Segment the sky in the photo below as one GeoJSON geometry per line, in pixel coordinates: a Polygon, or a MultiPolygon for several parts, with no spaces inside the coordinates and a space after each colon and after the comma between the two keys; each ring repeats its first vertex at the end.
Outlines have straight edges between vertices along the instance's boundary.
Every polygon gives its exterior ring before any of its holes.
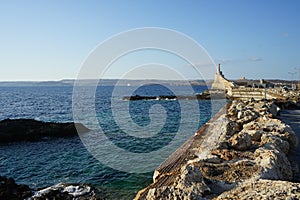
{"type": "MultiPolygon", "coordinates": [[[[119,33],[133,29],[147,27],[158,27],[177,31],[193,39],[205,49],[215,64],[220,63],[223,72],[228,79],[237,79],[243,76],[252,79],[299,79],[300,75],[300,1],[296,0],[227,0],[191,0],[187,1],[171,0],[146,0],[142,1],[134,0],[85,0],[18,0],[0,0],[0,81],[45,81],[77,78],[83,64],[93,50],[104,41],[119,33]]],[[[122,65],[109,70],[108,78],[118,78],[122,65]]],[[[198,78],[190,76],[191,79],[198,78]]],[[[165,58],[172,58],[170,55],[165,58]]],[[[183,69],[179,67],[179,72],[183,69]]]]}

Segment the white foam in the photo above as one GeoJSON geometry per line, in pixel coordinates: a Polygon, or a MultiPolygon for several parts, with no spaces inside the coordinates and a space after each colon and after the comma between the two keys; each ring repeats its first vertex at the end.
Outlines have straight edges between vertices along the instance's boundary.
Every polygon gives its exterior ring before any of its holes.
{"type": "Polygon", "coordinates": [[[44,189],[34,192],[36,193],[31,197],[33,198],[37,197],[41,197],[46,194],[50,192],[52,190],[58,190],[60,188],[64,187],[64,184],[63,183],[59,183],[53,186],[48,187],[44,189]]]}
{"type": "Polygon", "coordinates": [[[39,197],[43,197],[43,196],[51,191],[56,190],[60,190],[61,193],[66,192],[71,195],[75,197],[81,196],[86,194],[90,193],[91,189],[91,187],[87,186],[76,186],[70,185],[65,187],[65,184],[61,183],[59,183],[57,184],[35,192],[33,196],[29,199],[31,199],[39,197]]]}
{"type": "Polygon", "coordinates": [[[65,187],[63,191],[63,192],[67,192],[71,195],[75,197],[81,196],[86,194],[90,193],[91,189],[89,186],[75,186],[71,185],[66,187],[65,187]]]}

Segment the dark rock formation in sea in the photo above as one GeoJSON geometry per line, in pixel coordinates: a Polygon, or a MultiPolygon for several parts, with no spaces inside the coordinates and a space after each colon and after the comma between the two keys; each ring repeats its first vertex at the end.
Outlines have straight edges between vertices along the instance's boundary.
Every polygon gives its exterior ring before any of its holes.
{"type": "Polygon", "coordinates": [[[0,199],[14,200],[15,199],[25,199],[32,196],[33,193],[31,189],[26,185],[19,185],[15,183],[14,179],[0,176],[0,199]]]}
{"type": "Polygon", "coordinates": [[[21,200],[25,199],[30,200],[43,200],[47,199],[64,200],[72,200],[76,199],[81,200],[91,200],[102,199],[94,188],[88,185],[84,184],[68,184],[60,183],[53,186],[48,187],[40,189],[32,189],[28,187],[30,186],[24,185],[19,185],[15,183],[14,179],[0,176],[0,200],[21,200]]]}
{"type": "Polygon", "coordinates": [[[218,99],[222,99],[226,98],[224,91],[216,90],[205,90],[205,91],[199,94],[192,95],[188,96],[178,95],[179,96],[171,95],[165,95],[151,96],[143,95],[125,96],[121,99],[123,100],[129,101],[144,100],[176,100],[174,99],[181,100],[192,100],[196,99],[201,100],[218,99]]]}
{"type": "Polygon", "coordinates": [[[76,124],[72,122],[64,123],[43,122],[32,119],[7,119],[0,121],[0,143],[10,142],[23,141],[37,141],[43,138],[48,137],[68,137],[77,135],[77,131],[76,128],[79,129],[81,133],[90,131],[90,130],[81,124],[76,124]]]}

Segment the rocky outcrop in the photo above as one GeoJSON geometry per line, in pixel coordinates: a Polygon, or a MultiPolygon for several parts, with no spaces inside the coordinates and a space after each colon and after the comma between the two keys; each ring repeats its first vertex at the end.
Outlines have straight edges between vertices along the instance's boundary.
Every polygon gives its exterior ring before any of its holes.
{"type": "Polygon", "coordinates": [[[32,189],[28,187],[30,186],[24,185],[19,185],[15,183],[14,179],[10,178],[2,177],[0,175],[0,199],[7,200],[21,200],[25,199],[30,200],[42,200],[46,199],[67,200],[76,200],[74,199],[83,200],[90,200],[103,199],[96,195],[96,190],[92,187],[85,184],[66,184],[60,183],[56,185],[45,188],[39,189],[32,189]]]}
{"type": "Polygon", "coordinates": [[[300,183],[294,183],[290,182],[293,178],[294,170],[287,156],[292,149],[297,145],[297,138],[292,129],[281,121],[275,118],[277,108],[274,102],[268,102],[266,108],[263,101],[256,101],[252,99],[251,101],[234,101],[227,107],[227,113],[219,113],[217,117],[213,119],[202,127],[185,145],[184,152],[175,152],[186,159],[177,159],[171,155],[169,159],[156,170],[156,177],[154,183],[138,193],[135,199],[210,199],[214,198],[221,199],[241,199],[239,193],[244,194],[248,197],[256,199],[255,192],[261,189],[261,194],[260,198],[276,196],[276,191],[286,197],[289,193],[293,197],[298,197],[297,190],[299,193],[300,183]],[[280,188],[280,183],[285,185],[280,188]],[[285,189],[288,193],[283,193],[285,189]]]}
{"type": "Polygon", "coordinates": [[[0,199],[11,199],[9,200],[17,199],[25,199],[29,197],[33,194],[32,190],[26,185],[19,185],[15,183],[14,179],[0,176],[0,199]]]}
{"type": "Polygon", "coordinates": [[[31,119],[6,119],[0,122],[0,143],[20,141],[37,141],[43,138],[48,137],[68,137],[77,135],[77,130],[75,128],[80,129],[80,133],[87,132],[90,130],[81,124],[76,124],[72,122],[68,123],[63,123],[43,122],[31,119]]]}

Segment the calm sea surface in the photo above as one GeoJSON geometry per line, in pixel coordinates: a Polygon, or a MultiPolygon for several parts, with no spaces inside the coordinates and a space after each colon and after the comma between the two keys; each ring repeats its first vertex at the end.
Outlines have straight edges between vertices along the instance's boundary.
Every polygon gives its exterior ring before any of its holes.
{"type": "MultiPolygon", "coordinates": [[[[134,196],[136,192],[152,182],[152,172],[142,173],[130,173],[122,172],[106,166],[93,157],[85,147],[79,137],[73,137],[71,138],[47,139],[37,142],[21,142],[5,144],[0,144],[0,175],[14,178],[19,183],[27,184],[34,188],[49,186],[60,182],[75,183],[86,183],[91,184],[103,191],[108,198],[115,199],[130,199],[134,196]]],[[[167,144],[169,137],[163,138],[167,134],[176,133],[178,127],[184,123],[185,129],[185,133],[188,137],[194,134],[196,130],[194,125],[188,126],[189,119],[182,120],[180,103],[178,101],[164,100],[140,101],[130,102],[128,110],[122,110],[123,106],[128,105],[128,102],[122,101],[122,97],[130,87],[121,87],[116,94],[112,92],[115,87],[109,86],[104,86],[98,88],[96,94],[95,107],[99,123],[104,130],[109,133],[108,138],[121,148],[137,153],[142,152],[149,152],[158,149],[167,144]],[[119,109],[121,113],[129,110],[130,116],[135,123],[142,126],[152,123],[156,126],[160,127],[161,123],[165,123],[159,135],[154,140],[147,143],[147,138],[138,142],[132,136],[124,135],[124,129],[118,128],[117,123],[111,123],[111,105],[112,101],[117,102],[115,109],[119,109]],[[166,111],[163,115],[167,115],[166,121],[155,120],[151,122],[149,115],[149,108],[155,104],[159,104],[164,107],[166,111]],[[124,137],[118,137],[123,134],[124,137]]],[[[38,86],[33,87],[0,87],[0,120],[8,118],[14,119],[19,118],[28,118],[45,121],[58,122],[66,122],[73,121],[72,106],[72,97],[73,87],[69,86],[43,87],[38,86]]],[[[184,86],[174,86],[170,89],[156,85],[138,88],[134,94],[145,95],[173,95],[172,90],[176,91],[176,95],[194,95],[184,86]]],[[[201,126],[210,119],[212,110],[210,101],[206,100],[201,100],[197,102],[199,110],[192,109],[188,110],[189,116],[198,118],[197,128],[201,126]]],[[[201,86],[193,87],[195,93],[204,91],[205,87],[201,86]]],[[[130,126],[124,128],[130,131],[130,126]]],[[[190,100],[185,100],[187,104],[190,100]]],[[[189,109],[188,105],[185,109],[189,109]]]]}

